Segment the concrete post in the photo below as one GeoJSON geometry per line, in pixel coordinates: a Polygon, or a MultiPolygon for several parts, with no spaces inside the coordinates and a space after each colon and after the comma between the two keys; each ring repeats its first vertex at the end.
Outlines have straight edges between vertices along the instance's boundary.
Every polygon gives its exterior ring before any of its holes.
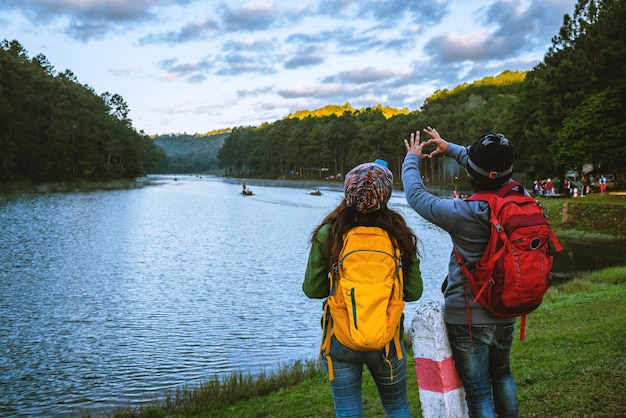
{"type": "Polygon", "coordinates": [[[562,209],[562,221],[560,221],[564,224],[568,222],[569,221],[568,206],[568,202],[563,202],[562,209]]]}
{"type": "Polygon", "coordinates": [[[460,418],[469,417],[465,400],[465,393],[455,368],[444,322],[443,307],[443,300],[428,300],[419,304],[412,325],[413,346],[421,406],[424,418],[460,418]]]}

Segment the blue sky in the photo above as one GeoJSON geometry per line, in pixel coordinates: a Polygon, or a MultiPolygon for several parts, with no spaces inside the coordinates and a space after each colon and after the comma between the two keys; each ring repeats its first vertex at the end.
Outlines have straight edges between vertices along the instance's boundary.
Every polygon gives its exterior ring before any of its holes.
{"type": "Polygon", "coordinates": [[[416,110],[433,91],[499,74],[504,70],[528,70],[541,61],[562,24],[564,14],[573,14],[576,0],[427,0],[401,1],[333,0],[311,1],[285,0],[222,1],[192,0],[0,0],[0,39],[18,40],[31,57],[43,53],[57,73],[70,69],[81,84],[90,85],[98,95],[105,92],[121,94],[130,108],[134,127],[149,134],[178,133],[204,133],[212,130],[272,122],[298,110],[318,108],[328,104],[341,105],[348,102],[355,108],[381,105],[416,110]]]}

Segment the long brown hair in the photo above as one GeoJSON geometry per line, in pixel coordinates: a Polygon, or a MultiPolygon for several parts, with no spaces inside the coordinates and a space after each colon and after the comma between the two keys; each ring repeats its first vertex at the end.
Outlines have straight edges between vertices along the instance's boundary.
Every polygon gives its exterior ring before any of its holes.
{"type": "Polygon", "coordinates": [[[340,204],[324,218],[322,222],[313,231],[309,240],[313,243],[319,230],[326,224],[330,224],[331,228],[324,246],[324,255],[328,263],[329,269],[338,260],[339,254],[343,246],[343,237],[350,229],[356,226],[373,226],[382,228],[387,232],[401,252],[403,266],[410,270],[412,265],[413,255],[418,253],[417,246],[418,239],[415,233],[409,228],[401,214],[385,206],[379,210],[366,214],[359,213],[354,207],[346,205],[344,199],[340,204]]]}

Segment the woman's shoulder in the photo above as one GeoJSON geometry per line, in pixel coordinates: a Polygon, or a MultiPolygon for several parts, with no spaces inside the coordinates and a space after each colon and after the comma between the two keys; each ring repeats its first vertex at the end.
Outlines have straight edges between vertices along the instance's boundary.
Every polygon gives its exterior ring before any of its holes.
{"type": "Polygon", "coordinates": [[[315,236],[315,239],[319,242],[323,242],[329,235],[332,226],[330,223],[326,223],[322,225],[321,225],[318,230],[315,236]]]}

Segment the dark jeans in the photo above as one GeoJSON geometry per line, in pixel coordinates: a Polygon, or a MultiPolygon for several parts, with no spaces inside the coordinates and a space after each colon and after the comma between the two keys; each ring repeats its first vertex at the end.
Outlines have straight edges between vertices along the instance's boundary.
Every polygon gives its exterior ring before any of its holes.
{"type": "Polygon", "coordinates": [[[509,356],[516,325],[512,324],[493,323],[472,325],[471,344],[468,325],[457,325],[447,324],[448,336],[457,370],[464,387],[470,418],[514,417],[518,417],[518,407],[516,386],[510,370],[509,356]]]}

